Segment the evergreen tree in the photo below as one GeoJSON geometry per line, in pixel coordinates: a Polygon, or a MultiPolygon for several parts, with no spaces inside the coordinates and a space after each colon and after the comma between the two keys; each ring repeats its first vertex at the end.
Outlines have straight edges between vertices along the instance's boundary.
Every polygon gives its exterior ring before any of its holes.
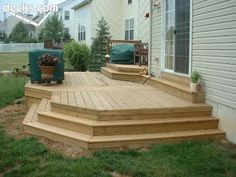
{"type": "Polygon", "coordinates": [[[101,69],[101,67],[105,66],[106,62],[105,58],[107,45],[107,42],[110,37],[110,33],[109,30],[110,28],[104,18],[104,17],[98,22],[97,31],[96,29],[97,33],[96,36],[93,41],[91,47],[91,56],[89,64],[89,70],[92,71],[100,71],[101,69]]]}

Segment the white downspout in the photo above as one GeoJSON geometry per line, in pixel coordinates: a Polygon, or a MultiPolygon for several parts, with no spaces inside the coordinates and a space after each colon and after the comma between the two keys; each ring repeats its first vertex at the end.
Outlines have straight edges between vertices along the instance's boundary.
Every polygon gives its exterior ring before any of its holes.
{"type": "Polygon", "coordinates": [[[149,55],[148,60],[148,74],[151,75],[151,68],[152,54],[151,49],[152,51],[152,8],[153,0],[150,0],[150,12],[149,12],[150,14],[149,19],[150,17],[149,21],[150,19],[149,28],[149,35],[150,33],[149,38],[149,52],[148,57],[149,55]]]}

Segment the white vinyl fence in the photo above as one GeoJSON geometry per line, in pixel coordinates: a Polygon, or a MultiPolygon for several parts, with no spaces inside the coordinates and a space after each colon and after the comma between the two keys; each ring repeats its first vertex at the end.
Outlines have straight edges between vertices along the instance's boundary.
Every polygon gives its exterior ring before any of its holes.
{"type": "Polygon", "coordinates": [[[15,52],[27,52],[31,50],[39,49],[43,49],[44,47],[44,43],[14,43],[10,44],[0,44],[0,53],[15,52]]]}

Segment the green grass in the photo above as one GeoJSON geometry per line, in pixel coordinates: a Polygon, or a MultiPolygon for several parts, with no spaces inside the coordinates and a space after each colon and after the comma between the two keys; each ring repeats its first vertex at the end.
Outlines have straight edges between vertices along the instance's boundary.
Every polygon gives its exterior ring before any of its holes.
{"type": "Polygon", "coordinates": [[[211,141],[199,142],[186,142],[173,145],[161,145],[144,152],[134,151],[124,151],[120,152],[106,151],[97,152],[93,156],[86,158],[80,158],[72,159],[48,150],[35,138],[27,138],[20,140],[16,140],[7,136],[4,131],[0,131],[0,174],[2,174],[6,177],[87,177],[111,177],[110,172],[116,172],[127,175],[131,177],[236,177],[236,150],[228,147],[225,147],[216,142],[211,141]]]}
{"type": "Polygon", "coordinates": [[[24,93],[24,86],[28,78],[20,77],[18,78],[12,75],[4,77],[2,77],[0,75],[0,109],[4,107],[9,104],[13,103],[15,99],[23,97],[24,93]]]}
{"type": "Polygon", "coordinates": [[[28,65],[28,53],[0,53],[0,71],[7,70],[13,70],[18,67],[22,68],[23,65],[28,65]]]}

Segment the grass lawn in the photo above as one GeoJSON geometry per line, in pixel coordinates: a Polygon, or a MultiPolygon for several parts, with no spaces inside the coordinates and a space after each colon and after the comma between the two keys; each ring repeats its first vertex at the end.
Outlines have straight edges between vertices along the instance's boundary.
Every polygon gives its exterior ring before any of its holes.
{"type": "Polygon", "coordinates": [[[9,104],[13,103],[15,99],[23,97],[24,93],[24,86],[28,78],[22,77],[16,78],[15,76],[11,75],[10,76],[2,77],[0,75],[0,109],[4,107],[9,104]]]}
{"type": "Polygon", "coordinates": [[[21,67],[24,65],[28,65],[28,53],[0,53],[0,71],[5,70],[13,70],[17,67],[23,68],[21,67]]]}
{"type": "Polygon", "coordinates": [[[224,146],[216,142],[211,141],[199,142],[185,142],[173,145],[161,145],[145,151],[124,151],[120,152],[108,151],[103,151],[97,152],[90,157],[70,158],[49,150],[36,139],[34,138],[25,138],[21,140],[16,140],[6,135],[5,132],[0,129],[0,176],[11,177],[96,177],[112,177],[110,172],[114,172],[132,177],[236,177],[236,150],[231,147],[224,146]]]}

